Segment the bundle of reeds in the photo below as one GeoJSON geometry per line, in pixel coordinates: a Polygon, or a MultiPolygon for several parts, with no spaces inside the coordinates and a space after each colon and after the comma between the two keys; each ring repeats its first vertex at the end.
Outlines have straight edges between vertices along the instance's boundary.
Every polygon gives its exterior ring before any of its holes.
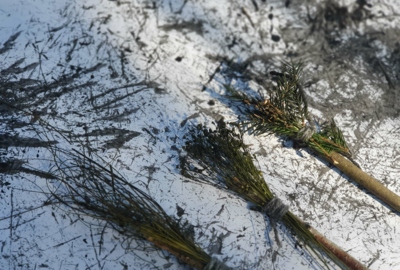
{"type": "Polygon", "coordinates": [[[367,269],[364,265],[352,257],[335,244],[331,242],[309,225],[296,216],[281,205],[276,206],[277,199],[276,199],[263,178],[261,171],[257,169],[253,162],[253,158],[243,141],[241,133],[226,127],[225,123],[220,120],[215,130],[208,129],[200,125],[190,131],[185,147],[186,155],[181,157],[181,170],[182,174],[191,179],[225,188],[232,191],[247,201],[251,202],[259,210],[267,213],[272,219],[279,219],[283,222],[305,247],[305,249],[316,256],[328,267],[324,257],[326,256],[343,269],[367,269]]]}
{"type": "Polygon", "coordinates": [[[364,188],[371,192],[378,198],[396,211],[400,212],[400,196],[391,191],[373,177],[361,170],[359,165],[352,158],[351,153],[346,143],[343,135],[333,119],[324,123],[320,123],[309,114],[306,99],[301,85],[300,78],[302,67],[302,63],[294,64],[284,63],[281,72],[271,72],[275,79],[276,83],[276,87],[271,88],[266,97],[261,94],[255,96],[250,96],[225,84],[229,97],[240,102],[245,108],[245,114],[248,119],[241,123],[245,129],[254,134],[274,134],[288,138],[295,141],[302,146],[307,147],[316,153],[316,154],[336,167],[344,173],[352,180],[364,188]]]}
{"type": "Polygon", "coordinates": [[[49,186],[52,195],[58,201],[78,213],[87,215],[93,218],[105,221],[109,225],[123,235],[133,239],[147,240],[157,247],[167,251],[175,256],[181,261],[196,269],[220,270],[231,269],[218,260],[213,259],[196,244],[191,237],[185,234],[178,222],[166,214],[160,205],[149,196],[115,171],[112,166],[106,167],[83,153],[74,150],[68,152],[58,149],[53,151],[55,169],[51,172],[56,178],[57,182],[49,186]]]}

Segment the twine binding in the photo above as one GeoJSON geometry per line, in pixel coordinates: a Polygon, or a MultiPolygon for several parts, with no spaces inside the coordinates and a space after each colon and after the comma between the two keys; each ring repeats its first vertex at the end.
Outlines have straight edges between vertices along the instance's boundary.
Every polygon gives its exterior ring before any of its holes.
{"type": "Polygon", "coordinates": [[[283,217],[289,210],[289,207],[282,202],[279,198],[275,197],[270,201],[262,208],[262,212],[266,213],[271,219],[277,222],[279,222],[283,217]]]}
{"type": "Polygon", "coordinates": [[[296,140],[303,142],[308,142],[316,131],[316,130],[315,126],[305,125],[307,126],[305,126],[299,130],[296,136],[296,140]]]}

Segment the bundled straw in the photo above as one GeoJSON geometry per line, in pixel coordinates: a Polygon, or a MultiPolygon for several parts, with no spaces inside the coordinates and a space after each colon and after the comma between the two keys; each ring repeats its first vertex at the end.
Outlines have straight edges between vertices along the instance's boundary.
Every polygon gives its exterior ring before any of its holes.
{"type": "Polygon", "coordinates": [[[300,241],[310,253],[316,255],[328,267],[327,263],[323,258],[324,254],[327,256],[342,269],[367,269],[362,264],[321,235],[316,230],[289,211],[281,203],[279,199],[274,196],[263,178],[262,174],[255,166],[253,162],[252,157],[242,139],[242,134],[238,133],[233,130],[226,127],[225,123],[220,121],[215,131],[206,128],[201,125],[191,131],[190,137],[185,146],[186,156],[181,158],[181,166],[182,174],[194,180],[211,184],[215,184],[220,187],[227,188],[246,200],[252,203],[261,211],[266,212],[273,219],[277,219],[282,221],[300,241]]]}
{"type": "Polygon", "coordinates": [[[217,270],[230,269],[217,260],[213,259],[194,243],[192,239],[183,233],[178,223],[164,212],[160,205],[148,195],[133,185],[114,170],[111,166],[107,168],[84,154],[74,150],[70,153],[57,150],[54,154],[56,169],[53,173],[60,184],[57,188],[50,188],[52,195],[60,202],[79,213],[83,213],[96,219],[104,220],[114,229],[124,235],[133,239],[145,239],[153,243],[156,247],[166,250],[183,262],[196,269],[212,269],[217,270]]]}
{"type": "Polygon", "coordinates": [[[336,125],[333,119],[329,122],[319,123],[309,115],[307,103],[300,82],[301,64],[283,64],[282,73],[275,72],[271,72],[278,85],[269,92],[269,99],[260,95],[256,97],[251,97],[226,85],[225,86],[231,98],[237,100],[245,106],[248,120],[242,123],[247,130],[254,134],[273,134],[286,137],[300,143],[300,144],[309,148],[315,152],[321,157],[331,163],[357,183],[371,192],[384,202],[395,210],[400,212],[400,197],[388,189],[377,180],[361,170],[359,165],[352,160],[351,153],[340,130],[336,125]]]}

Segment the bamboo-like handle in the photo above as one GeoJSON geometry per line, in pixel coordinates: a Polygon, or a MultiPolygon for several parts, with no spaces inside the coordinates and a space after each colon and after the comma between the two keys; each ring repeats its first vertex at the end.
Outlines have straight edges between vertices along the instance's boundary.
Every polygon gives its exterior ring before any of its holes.
{"type": "Polygon", "coordinates": [[[305,222],[300,218],[296,215],[292,214],[296,221],[302,224],[322,246],[332,254],[340,261],[341,261],[343,265],[342,264],[341,269],[344,264],[349,270],[368,270],[368,268],[363,264],[355,258],[349,254],[340,247],[328,239],[314,228],[310,224],[305,222]]]}
{"type": "Polygon", "coordinates": [[[363,171],[342,155],[332,151],[329,155],[328,161],[349,177],[352,180],[368,190],[389,206],[396,211],[400,213],[400,196],[390,190],[382,184],[376,179],[363,171]]]}
{"type": "Polygon", "coordinates": [[[331,241],[324,236],[315,229],[313,227],[309,227],[308,229],[313,236],[330,251],[350,269],[353,270],[366,270],[369,269],[356,259],[343,250],[341,248],[331,241]]]}

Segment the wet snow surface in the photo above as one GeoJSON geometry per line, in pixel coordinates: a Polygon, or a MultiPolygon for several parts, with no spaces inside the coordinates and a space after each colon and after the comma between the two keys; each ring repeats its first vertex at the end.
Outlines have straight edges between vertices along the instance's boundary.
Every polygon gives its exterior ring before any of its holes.
{"type": "MultiPolygon", "coordinates": [[[[305,65],[303,79],[312,113],[321,118],[334,118],[343,131],[355,158],[362,168],[400,195],[400,157],[400,46],[398,39],[400,20],[396,1],[318,1],[314,0],[282,1],[175,0],[155,1],[60,1],[10,1],[0,0],[0,67],[1,93],[0,264],[0,269],[188,269],[168,253],[149,249],[149,244],[132,242],[95,220],[74,214],[59,206],[46,204],[48,197],[43,193],[52,182],[35,170],[49,171],[52,165],[47,146],[54,145],[67,149],[83,147],[98,154],[151,195],[167,212],[184,224],[191,223],[195,241],[208,253],[239,269],[324,269],[294,244],[295,240],[280,224],[274,229],[266,216],[248,209],[247,203],[224,191],[190,182],[180,175],[178,156],[188,127],[201,123],[209,124],[223,117],[229,121],[236,121],[240,112],[232,109],[225,98],[223,84],[229,83],[245,91],[257,91],[271,83],[267,72],[278,69],[282,60],[302,60],[305,65]]],[[[245,136],[272,191],[290,206],[291,211],[312,225],[328,238],[372,269],[400,269],[400,218],[337,171],[303,150],[294,149],[291,143],[272,136],[245,136]]]]}

